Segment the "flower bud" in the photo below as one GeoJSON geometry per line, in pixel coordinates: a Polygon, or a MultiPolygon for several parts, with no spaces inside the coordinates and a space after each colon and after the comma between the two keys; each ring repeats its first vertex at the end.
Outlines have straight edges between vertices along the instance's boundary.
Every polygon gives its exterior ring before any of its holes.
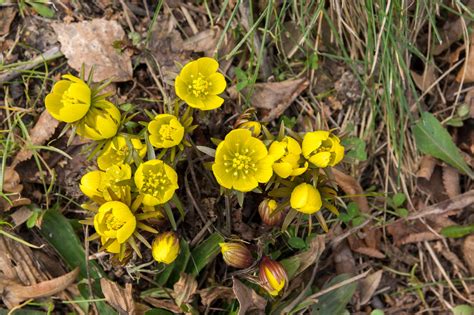
{"type": "Polygon", "coordinates": [[[228,243],[219,243],[221,250],[222,255],[224,260],[226,264],[233,267],[242,269],[247,268],[251,266],[253,262],[253,258],[250,251],[244,244],[235,242],[230,242],[228,243]]]}
{"type": "Polygon", "coordinates": [[[180,248],[179,240],[175,233],[171,232],[165,232],[158,235],[155,239],[152,244],[152,253],[153,257],[156,261],[161,262],[168,264],[172,263],[178,255],[180,248]]]}
{"type": "Polygon", "coordinates": [[[286,285],[288,281],[287,273],[283,267],[279,262],[272,260],[264,255],[260,263],[259,272],[260,285],[267,290],[270,295],[276,296],[283,290],[286,285]]]}
{"type": "Polygon", "coordinates": [[[260,122],[254,121],[248,121],[241,123],[238,127],[238,128],[247,129],[251,131],[252,132],[252,136],[256,137],[260,136],[261,132],[261,126],[260,122]]]}
{"type": "Polygon", "coordinates": [[[260,203],[258,208],[259,214],[264,224],[271,226],[275,226],[280,224],[284,217],[284,212],[282,211],[275,212],[276,208],[277,210],[278,205],[276,201],[272,199],[265,199],[260,203]]]}
{"type": "Polygon", "coordinates": [[[290,204],[292,208],[300,212],[308,214],[312,214],[320,210],[322,206],[322,201],[321,196],[319,192],[313,185],[306,183],[302,183],[294,188],[291,194],[290,200],[290,204]]]}

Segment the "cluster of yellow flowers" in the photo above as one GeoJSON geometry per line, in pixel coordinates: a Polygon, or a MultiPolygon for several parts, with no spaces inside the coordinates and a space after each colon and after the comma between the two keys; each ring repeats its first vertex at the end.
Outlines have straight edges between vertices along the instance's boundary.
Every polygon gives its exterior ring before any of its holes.
{"type": "MultiPolygon", "coordinates": [[[[167,264],[175,260],[180,250],[180,240],[174,231],[158,231],[166,216],[176,231],[172,208],[181,204],[175,193],[179,187],[179,179],[175,168],[178,161],[176,152],[182,152],[190,143],[188,138],[194,129],[192,109],[207,111],[220,107],[225,100],[219,95],[226,89],[225,77],[218,72],[219,64],[213,58],[200,58],[185,65],[175,80],[176,96],[189,106],[180,116],[178,102],[173,113],[149,114],[150,121],[141,123],[145,128],[132,134],[125,132],[123,126],[130,118],[107,99],[111,94],[101,93],[107,84],[95,86],[89,78],[88,82],[69,74],[55,84],[45,100],[46,108],[54,118],[66,123],[76,134],[94,141],[95,148],[91,155],[96,157],[97,168],[86,173],[81,179],[80,189],[91,201],[82,206],[94,214],[82,222],[94,226],[95,232],[90,239],[100,239],[101,249],[116,255],[120,261],[134,253],[141,257],[139,242],[151,249],[155,260],[167,264]],[[157,234],[151,244],[142,233],[157,234]]],[[[323,206],[334,212],[338,212],[331,202],[336,194],[322,169],[336,165],[344,158],[344,148],[337,137],[329,131],[318,130],[301,134],[282,128],[276,138],[260,122],[245,119],[220,142],[215,151],[212,171],[219,185],[223,188],[240,194],[251,191],[262,192],[258,185],[265,184],[265,197],[258,209],[263,222],[269,225],[279,225],[288,207],[305,214],[317,213],[323,206]]],[[[272,295],[277,295],[288,282],[284,268],[277,262],[265,257],[260,262],[260,284],[272,295]]],[[[224,260],[232,267],[247,268],[254,263],[250,251],[237,243],[221,243],[224,260]]]]}
{"type": "MultiPolygon", "coordinates": [[[[152,249],[154,260],[168,264],[174,261],[179,252],[179,239],[175,233],[170,231],[159,233],[155,227],[160,225],[166,214],[173,225],[175,225],[170,203],[177,204],[178,175],[174,168],[176,152],[189,144],[185,137],[194,130],[192,114],[190,107],[178,118],[179,108],[173,113],[155,114],[146,125],[146,132],[131,134],[121,131],[122,124],[127,119],[114,104],[107,100],[110,95],[102,92],[107,83],[95,87],[90,80],[86,83],[83,79],[68,74],[63,75],[63,79],[55,83],[51,92],[45,98],[46,109],[56,119],[66,123],[80,136],[95,141],[97,158],[97,169],[87,173],[81,178],[80,189],[91,201],[82,206],[93,212],[93,216],[81,222],[93,225],[96,232],[90,239],[99,239],[102,245],[101,249],[116,255],[121,260],[130,255],[132,249],[141,257],[141,253],[137,241],[152,249]],[[158,234],[151,245],[141,233],[158,234]]],[[[176,79],[175,89],[177,96],[193,108],[201,110],[212,110],[222,105],[223,99],[217,95],[226,89],[226,82],[224,76],[217,72],[219,66],[216,60],[209,58],[201,58],[185,65],[176,79]]]]}

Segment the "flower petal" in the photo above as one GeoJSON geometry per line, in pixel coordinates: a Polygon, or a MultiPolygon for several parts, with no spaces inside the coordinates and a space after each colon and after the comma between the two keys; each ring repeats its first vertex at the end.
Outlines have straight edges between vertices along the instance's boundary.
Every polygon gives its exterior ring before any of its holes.
{"type": "Polygon", "coordinates": [[[329,132],[327,131],[315,131],[313,132],[309,132],[305,135],[303,140],[302,147],[303,154],[307,159],[311,153],[319,148],[324,140],[326,140],[329,136],[329,132]]]}
{"type": "Polygon", "coordinates": [[[197,73],[201,74],[205,77],[207,77],[214,73],[218,70],[219,66],[218,62],[215,59],[207,57],[203,57],[196,60],[198,69],[197,73]]]}
{"type": "Polygon", "coordinates": [[[227,85],[226,82],[224,75],[220,73],[212,73],[208,78],[210,85],[208,89],[209,94],[213,94],[216,95],[222,93],[225,89],[227,85]]]}
{"type": "Polygon", "coordinates": [[[223,163],[221,163],[215,162],[212,166],[212,170],[216,179],[221,186],[227,188],[227,189],[231,189],[234,183],[234,179],[232,175],[226,171],[226,168],[223,163]]]}
{"type": "Polygon", "coordinates": [[[326,151],[324,152],[320,152],[310,157],[309,160],[311,163],[318,167],[323,168],[328,166],[331,160],[331,153],[326,151]]]}
{"type": "Polygon", "coordinates": [[[204,104],[204,107],[200,109],[205,110],[211,110],[215,109],[219,107],[223,104],[224,100],[223,98],[216,95],[209,95],[205,97],[207,98],[202,99],[202,103],[204,104]]]}
{"type": "Polygon", "coordinates": [[[285,179],[291,175],[292,175],[293,168],[292,168],[291,164],[283,162],[281,163],[274,163],[273,165],[273,169],[278,176],[285,179]]]}

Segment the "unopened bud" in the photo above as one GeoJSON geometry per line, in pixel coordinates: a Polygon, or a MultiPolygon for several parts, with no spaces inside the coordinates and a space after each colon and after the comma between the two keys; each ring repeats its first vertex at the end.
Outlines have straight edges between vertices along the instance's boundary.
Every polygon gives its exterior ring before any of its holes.
{"type": "Polygon", "coordinates": [[[244,244],[235,242],[229,242],[227,243],[219,243],[221,250],[222,255],[224,260],[226,264],[233,267],[242,269],[247,268],[251,266],[253,262],[253,258],[249,249],[244,244]]]}
{"type": "Polygon", "coordinates": [[[267,290],[269,294],[273,296],[277,296],[284,288],[288,284],[288,279],[287,274],[284,268],[280,263],[269,258],[265,256],[262,259],[260,263],[259,274],[260,284],[263,288],[267,290]]]}
{"type": "Polygon", "coordinates": [[[276,201],[272,199],[265,199],[259,204],[258,211],[260,216],[263,223],[270,226],[274,226],[279,225],[282,221],[284,217],[284,215],[283,211],[280,211],[276,212],[275,210],[277,209],[278,205],[276,201]]]}
{"type": "Polygon", "coordinates": [[[165,263],[166,264],[170,264],[175,260],[179,253],[180,247],[179,240],[175,233],[171,232],[165,232],[158,235],[153,242],[152,247],[152,253],[153,257],[156,261],[165,263]]]}
{"type": "Polygon", "coordinates": [[[257,137],[260,135],[261,131],[261,125],[259,122],[255,121],[248,121],[241,123],[238,127],[238,128],[247,129],[251,131],[252,132],[252,136],[257,137]]]}

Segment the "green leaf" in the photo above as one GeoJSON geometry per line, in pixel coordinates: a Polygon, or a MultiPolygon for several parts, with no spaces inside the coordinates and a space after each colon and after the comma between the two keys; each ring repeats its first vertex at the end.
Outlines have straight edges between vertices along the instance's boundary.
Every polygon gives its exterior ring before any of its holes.
{"type": "Polygon", "coordinates": [[[217,232],[212,234],[205,240],[191,251],[191,258],[186,268],[187,273],[195,276],[208,264],[213,261],[220,251],[219,243],[224,242],[224,238],[217,232]]]}
{"type": "Polygon", "coordinates": [[[358,226],[365,222],[365,218],[361,216],[357,216],[352,219],[352,225],[355,226],[353,227],[358,226]]]}
{"type": "Polygon", "coordinates": [[[306,248],[306,243],[302,238],[296,237],[291,237],[288,241],[289,244],[292,248],[297,249],[302,249],[306,248]]]}
{"type": "MultiPolygon", "coordinates": [[[[351,283],[346,285],[325,294],[318,298],[318,302],[312,306],[312,315],[339,314],[343,313],[347,305],[351,299],[357,287],[357,283],[351,283]]],[[[337,276],[324,286],[323,289],[329,287],[346,280],[350,278],[350,275],[346,274],[342,274],[337,276]]]]}
{"type": "Polygon", "coordinates": [[[352,218],[358,215],[360,212],[358,205],[354,202],[350,202],[347,206],[347,212],[351,218],[352,218]]]}
{"type": "Polygon", "coordinates": [[[443,161],[456,168],[461,172],[468,175],[472,179],[474,179],[474,173],[465,162],[449,134],[437,119],[430,113],[424,111],[421,115],[421,120],[413,127],[413,131],[417,146],[420,151],[425,154],[431,155],[443,161]]]}
{"type": "Polygon", "coordinates": [[[153,308],[155,309],[151,309],[145,312],[145,315],[173,315],[173,313],[167,310],[163,309],[153,308]]]}
{"type": "Polygon", "coordinates": [[[446,227],[441,230],[441,234],[446,237],[453,238],[459,238],[463,237],[472,233],[474,233],[474,224],[470,224],[472,225],[463,226],[455,225],[446,227]]]}
{"type": "Polygon", "coordinates": [[[397,210],[396,208],[396,213],[401,217],[405,218],[408,217],[409,212],[408,211],[406,208],[398,208],[397,210]]]}
{"type": "Polygon", "coordinates": [[[55,11],[50,8],[47,6],[43,4],[31,1],[27,3],[38,13],[42,16],[46,18],[50,18],[54,17],[55,11]]]}
{"type": "Polygon", "coordinates": [[[367,159],[366,147],[366,143],[361,139],[357,137],[349,137],[342,140],[342,145],[348,148],[349,148],[345,155],[347,157],[353,158],[360,161],[366,161],[367,159]]]}
{"type": "Polygon", "coordinates": [[[406,199],[406,198],[405,194],[401,193],[397,193],[392,197],[392,201],[393,201],[395,207],[399,207],[403,205],[405,203],[406,199]]]}
{"type": "Polygon", "coordinates": [[[474,307],[471,306],[466,304],[462,304],[464,305],[457,305],[457,306],[453,308],[453,315],[470,315],[474,314],[474,307]]]}
{"type": "Polygon", "coordinates": [[[379,309],[377,309],[373,310],[370,314],[371,315],[384,315],[384,311],[379,309]]]}
{"type": "MultiPolygon", "coordinates": [[[[87,279],[87,270],[86,263],[88,262],[89,270],[89,275],[93,282],[93,289],[96,295],[102,295],[100,284],[100,279],[106,276],[104,272],[95,261],[87,261],[86,260],[85,252],[79,239],[69,221],[61,213],[56,210],[51,209],[44,212],[40,233],[57,252],[71,269],[79,266],[80,270],[79,278],[83,279],[87,279]]],[[[114,314],[113,309],[104,302],[98,301],[96,304],[99,310],[100,314],[114,314]]],[[[90,298],[88,290],[84,290],[83,297],[86,299],[90,298]]]]}

